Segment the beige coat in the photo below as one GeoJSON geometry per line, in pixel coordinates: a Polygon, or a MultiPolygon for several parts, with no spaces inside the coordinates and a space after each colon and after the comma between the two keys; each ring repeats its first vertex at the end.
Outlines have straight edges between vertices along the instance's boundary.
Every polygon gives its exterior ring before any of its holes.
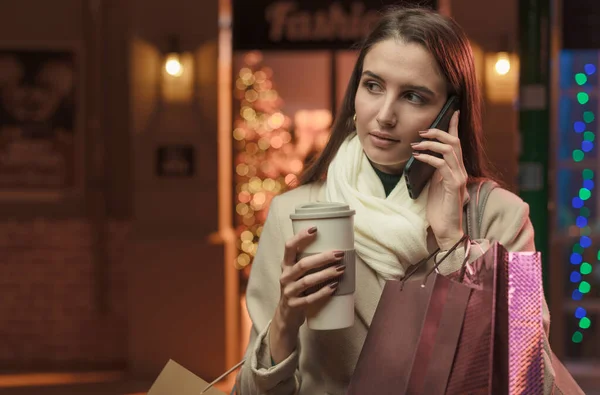
{"type": "MultiPolygon", "coordinates": [[[[247,307],[253,325],[246,355],[246,361],[238,375],[236,386],[238,394],[247,395],[263,394],[284,395],[294,394],[307,395],[320,395],[324,394],[341,395],[345,393],[358,359],[383,288],[384,282],[358,257],[356,264],[355,321],[354,327],[333,331],[315,331],[307,329],[306,323],[300,329],[298,347],[289,358],[273,367],[271,363],[268,335],[269,326],[280,297],[279,279],[285,243],[293,235],[290,215],[297,205],[310,201],[324,200],[324,184],[313,184],[300,187],[278,196],[272,201],[251,272],[247,292],[247,307]]],[[[534,233],[529,217],[529,206],[518,197],[505,189],[497,188],[491,192],[483,214],[481,233],[485,237],[478,241],[485,252],[491,242],[498,241],[511,251],[534,251],[534,233]]],[[[457,249],[439,268],[443,274],[453,272],[459,268],[464,258],[464,249],[457,249]]],[[[482,254],[478,248],[471,248],[470,261],[475,259],[482,254]]],[[[545,303],[544,319],[546,330],[550,322],[545,303]]],[[[547,386],[552,384],[551,368],[547,372],[547,386]]],[[[435,239],[431,233],[428,241],[431,247],[435,248],[435,239]]]]}

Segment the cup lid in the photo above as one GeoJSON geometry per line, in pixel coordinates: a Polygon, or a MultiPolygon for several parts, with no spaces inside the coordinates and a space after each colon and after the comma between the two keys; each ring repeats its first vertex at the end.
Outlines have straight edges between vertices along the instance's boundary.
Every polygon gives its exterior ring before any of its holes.
{"type": "Polygon", "coordinates": [[[291,220],[314,219],[336,218],[347,217],[355,215],[355,210],[350,209],[349,205],[344,203],[328,202],[315,202],[311,203],[307,203],[300,205],[295,208],[295,213],[290,215],[291,220]]]}

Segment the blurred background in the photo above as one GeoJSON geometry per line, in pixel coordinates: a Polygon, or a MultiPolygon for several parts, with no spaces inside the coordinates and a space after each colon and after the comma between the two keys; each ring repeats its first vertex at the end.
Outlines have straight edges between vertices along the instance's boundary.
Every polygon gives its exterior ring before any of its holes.
{"type": "MultiPolygon", "coordinates": [[[[170,358],[210,382],[242,358],[250,328],[244,302],[246,283],[271,198],[287,189],[310,159],[323,149],[357,54],[353,46],[378,18],[377,10],[395,1],[173,0],[1,0],[0,5],[0,385],[0,394],[144,394],[170,358]]],[[[598,131],[600,39],[600,4],[595,0],[508,0],[503,2],[474,0],[418,1],[456,19],[470,37],[485,102],[484,126],[488,157],[507,186],[530,204],[538,249],[543,253],[545,287],[552,315],[551,346],[589,395],[600,392],[600,224],[595,180],[600,164],[595,138],[598,131]]],[[[217,384],[224,391],[231,390],[233,375],[217,384]]]]}

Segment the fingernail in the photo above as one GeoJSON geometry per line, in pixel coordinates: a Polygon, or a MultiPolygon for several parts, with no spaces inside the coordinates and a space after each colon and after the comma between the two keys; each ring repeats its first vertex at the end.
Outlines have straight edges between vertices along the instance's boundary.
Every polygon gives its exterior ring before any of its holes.
{"type": "Polygon", "coordinates": [[[429,131],[427,130],[422,130],[424,131],[419,131],[419,135],[420,133],[422,135],[427,133],[429,131]]]}
{"type": "Polygon", "coordinates": [[[339,283],[339,281],[338,283],[337,281],[332,283],[328,286],[332,289],[336,289],[338,287],[339,283]]]}
{"type": "Polygon", "coordinates": [[[412,155],[413,153],[413,156],[418,156],[421,154],[419,152],[413,151],[412,155]]]}
{"type": "Polygon", "coordinates": [[[409,145],[414,146],[415,146],[419,144],[421,142],[414,142],[409,145]]]}
{"type": "Polygon", "coordinates": [[[341,272],[345,270],[346,266],[345,264],[341,264],[337,266],[336,265],[336,270],[337,272],[341,272]]]}
{"type": "Polygon", "coordinates": [[[313,234],[317,232],[317,228],[316,226],[311,228],[308,231],[309,234],[313,234]]]}
{"type": "Polygon", "coordinates": [[[334,257],[339,258],[343,258],[345,256],[345,252],[343,251],[338,251],[334,253],[334,257]]]}

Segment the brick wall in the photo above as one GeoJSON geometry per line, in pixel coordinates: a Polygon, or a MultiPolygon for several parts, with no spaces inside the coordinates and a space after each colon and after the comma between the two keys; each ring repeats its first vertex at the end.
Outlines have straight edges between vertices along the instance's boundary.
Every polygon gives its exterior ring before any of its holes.
{"type": "Polygon", "coordinates": [[[128,223],[113,221],[108,225],[108,265],[103,289],[107,298],[107,308],[105,312],[99,311],[98,304],[98,275],[92,253],[92,230],[88,222],[81,220],[65,220],[55,221],[38,220],[23,222],[0,222],[0,309],[0,370],[7,370],[119,368],[126,362],[126,276],[124,264],[124,250],[129,228],[128,223]]]}

